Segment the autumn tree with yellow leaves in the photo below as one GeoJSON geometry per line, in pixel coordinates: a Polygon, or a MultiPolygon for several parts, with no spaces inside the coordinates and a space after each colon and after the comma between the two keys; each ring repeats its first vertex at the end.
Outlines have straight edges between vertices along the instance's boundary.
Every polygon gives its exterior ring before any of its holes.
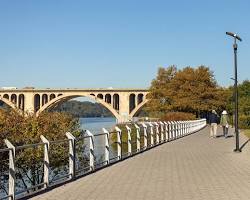
{"type": "Polygon", "coordinates": [[[157,78],[152,81],[148,97],[149,101],[146,110],[151,113],[151,115],[163,118],[167,113],[174,112],[194,113],[197,117],[213,109],[220,111],[226,107],[226,101],[228,93],[226,89],[219,87],[214,77],[213,72],[209,68],[204,66],[200,66],[196,68],[188,67],[178,70],[175,66],[171,66],[167,68],[159,68],[158,71],[157,78]]]}

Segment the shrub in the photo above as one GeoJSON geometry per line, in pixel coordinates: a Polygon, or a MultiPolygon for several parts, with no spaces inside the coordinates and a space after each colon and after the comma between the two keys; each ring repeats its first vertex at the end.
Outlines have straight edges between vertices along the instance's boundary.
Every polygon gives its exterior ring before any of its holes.
{"type": "Polygon", "coordinates": [[[168,112],[170,113],[166,113],[161,119],[161,120],[166,121],[177,121],[192,120],[196,119],[195,115],[191,113],[179,112],[168,112]]]}
{"type": "MultiPolygon", "coordinates": [[[[42,113],[37,117],[31,114],[23,115],[12,110],[6,110],[0,109],[0,148],[5,148],[4,139],[8,139],[14,146],[21,146],[27,144],[41,143],[40,135],[43,135],[50,141],[66,139],[65,133],[70,132],[76,136],[80,134],[79,126],[80,127],[78,119],[74,119],[71,115],[64,113],[59,113],[55,112],[51,113],[42,113]]],[[[20,181],[17,181],[17,187],[22,189],[42,183],[43,173],[43,158],[44,150],[43,146],[38,146],[33,148],[27,148],[17,151],[15,160],[16,172],[16,178],[20,181]]],[[[58,174],[65,171],[68,160],[68,142],[57,145],[50,145],[50,161],[50,169],[53,173],[53,179],[58,174]]],[[[7,169],[2,165],[0,165],[0,172],[6,172],[7,169]]],[[[0,160],[7,159],[6,155],[0,154],[0,160]]],[[[6,192],[6,188],[0,188],[0,193],[2,189],[6,192]]]]}
{"type": "Polygon", "coordinates": [[[4,148],[3,140],[8,139],[16,146],[20,146],[26,144],[37,143],[41,142],[40,135],[44,135],[48,140],[57,140],[66,138],[65,133],[69,131],[76,135],[79,134],[79,127],[80,127],[78,119],[73,118],[70,114],[55,112],[50,112],[52,113],[47,112],[41,113],[38,117],[34,116],[36,115],[28,114],[24,116],[12,110],[8,111],[0,109],[0,148],[4,148]]]}
{"type": "Polygon", "coordinates": [[[244,129],[249,129],[250,127],[250,115],[239,115],[239,128],[244,129]]]}

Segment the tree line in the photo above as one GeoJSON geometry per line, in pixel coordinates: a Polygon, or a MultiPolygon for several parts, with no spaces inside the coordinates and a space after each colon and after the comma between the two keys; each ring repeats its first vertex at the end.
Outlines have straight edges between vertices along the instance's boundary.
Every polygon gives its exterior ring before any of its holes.
{"type": "Polygon", "coordinates": [[[86,101],[82,102],[74,100],[70,100],[72,101],[64,102],[64,103],[59,105],[51,111],[64,112],[69,113],[75,117],[81,118],[86,117],[111,117],[113,116],[111,112],[106,108],[100,104],[98,103],[94,103],[86,101]]]}
{"type": "MultiPolygon", "coordinates": [[[[162,67],[159,68],[156,78],[152,80],[148,96],[149,101],[145,109],[153,117],[158,117],[168,121],[168,119],[175,120],[179,120],[192,119],[196,117],[208,117],[211,110],[215,110],[220,114],[225,108],[232,117],[234,110],[234,103],[233,86],[227,87],[219,86],[212,71],[207,67],[202,65],[195,68],[191,67],[187,67],[178,70],[176,66],[170,66],[166,68],[162,67]]],[[[243,128],[250,128],[250,82],[246,80],[239,84],[239,108],[240,126],[243,128]]]]}

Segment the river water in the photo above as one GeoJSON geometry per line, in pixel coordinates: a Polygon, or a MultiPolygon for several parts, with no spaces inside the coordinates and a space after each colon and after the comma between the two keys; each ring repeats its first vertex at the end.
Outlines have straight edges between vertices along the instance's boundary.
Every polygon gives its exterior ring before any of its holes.
{"type": "MultiPolygon", "coordinates": [[[[97,135],[94,137],[94,152],[97,162],[102,162],[104,158],[105,144],[105,135],[97,136],[98,134],[103,133],[102,128],[104,128],[109,131],[109,132],[113,130],[116,124],[116,118],[81,118],[79,119],[80,121],[81,129],[85,130],[89,130],[93,135],[97,135]]],[[[111,144],[115,141],[109,140],[110,144],[110,156],[111,158],[116,156],[117,149],[115,148],[114,144],[111,144]]]]}
{"type": "Polygon", "coordinates": [[[111,118],[113,117],[107,118],[102,118],[98,117],[100,118],[80,118],[81,129],[82,128],[83,130],[87,130],[86,129],[93,133],[95,135],[102,132],[102,128],[104,128],[108,130],[109,132],[116,124],[116,118],[111,118]]]}

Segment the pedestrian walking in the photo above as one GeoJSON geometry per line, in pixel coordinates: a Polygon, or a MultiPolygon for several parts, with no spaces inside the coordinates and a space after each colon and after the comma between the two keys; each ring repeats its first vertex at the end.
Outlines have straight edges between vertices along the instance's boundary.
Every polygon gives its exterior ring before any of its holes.
{"type": "Polygon", "coordinates": [[[210,132],[210,137],[216,138],[217,136],[217,128],[218,120],[218,116],[215,110],[212,110],[212,112],[209,116],[210,132]]]}
{"type": "Polygon", "coordinates": [[[223,134],[226,139],[228,135],[229,122],[229,119],[228,114],[226,110],[225,109],[222,113],[220,123],[223,129],[223,134]]]}

